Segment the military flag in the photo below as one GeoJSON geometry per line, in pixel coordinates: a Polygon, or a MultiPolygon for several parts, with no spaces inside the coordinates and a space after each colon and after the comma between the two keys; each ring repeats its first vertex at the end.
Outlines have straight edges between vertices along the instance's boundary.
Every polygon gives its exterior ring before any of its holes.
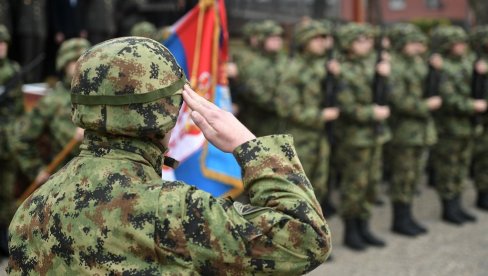
{"type": "MultiPolygon", "coordinates": [[[[227,61],[228,53],[228,37],[225,5],[223,0],[200,0],[200,2],[182,18],[172,26],[171,34],[164,44],[173,54],[189,79],[193,88],[201,95],[213,102],[221,108],[230,111],[231,103],[224,67],[227,61]]],[[[240,168],[232,155],[221,151],[206,141],[201,131],[191,120],[189,108],[184,103],[170,140],[168,156],[180,161],[179,167],[174,170],[166,167],[163,168],[163,178],[167,180],[180,180],[195,186],[216,196],[237,196],[243,191],[240,172],[240,168]]]]}

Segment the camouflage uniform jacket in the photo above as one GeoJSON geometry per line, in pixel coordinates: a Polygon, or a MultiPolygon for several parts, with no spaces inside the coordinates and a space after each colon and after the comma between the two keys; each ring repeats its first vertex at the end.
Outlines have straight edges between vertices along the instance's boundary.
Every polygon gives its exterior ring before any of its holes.
{"type": "Polygon", "coordinates": [[[0,61],[0,84],[3,93],[0,97],[0,157],[6,157],[8,154],[6,131],[7,127],[13,122],[15,118],[23,114],[24,110],[23,101],[23,96],[20,85],[8,91],[5,90],[5,85],[21,70],[18,64],[7,59],[5,59],[0,61]]]}
{"type": "Polygon", "coordinates": [[[321,82],[326,76],[325,64],[326,64],[325,58],[322,58],[305,54],[301,54],[286,66],[287,70],[283,72],[283,77],[278,88],[280,102],[278,106],[280,116],[287,117],[287,129],[299,128],[303,131],[307,131],[320,132],[324,130],[324,122],[322,119],[322,108],[321,104],[324,96],[322,91],[321,82]]]}
{"type": "Polygon", "coordinates": [[[20,206],[9,228],[10,257],[8,271],[14,275],[62,274],[67,275],[89,274],[138,275],[260,275],[273,273],[277,275],[297,275],[309,271],[324,262],[331,248],[330,233],[310,184],[304,174],[289,137],[281,135],[262,137],[243,144],[233,152],[242,169],[244,186],[249,193],[251,205],[245,205],[222,198],[214,198],[209,194],[184,183],[162,181],[160,175],[163,156],[159,147],[149,141],[123,137],[106,137],[87,130],[80,154],[55,175],[20,206]]]}
{"type": "Polygon", "coordinates": [[[468,138],[473,137],[475,133],[471,120],[472,117],[475,113],[473,102],[475,101],[471,98],[471,93],[470,88],[472,72],[473,60],[465,57],[457,58],[450,56],[444,57],[443,72],[443,79],[440,86],[440,94],[443,100],[443,105],[436,114],[436,125],[440,136],[455,138],[468,138]]]}
{"type": "Polygon", "coordinates": [[[433,145],[437,140],[437,136],[434,121],[430,111],[423,96],[424,83],[427,73],[427,64],[419,57],[409,57],[402,54],[396,54],[392,56],[392,64],[394,64],[392,71],[391,82],[394,89],[390,99],[392,111],[392,115],[388,122],[392,129],[393,136],[391,143],[412,146],[426,146],[433,145]]]}
{"type": "Polygon", "coordinates": [[[248,74],[245,83],[246,91],[243,97],[246,106],[246,110],[243,116],[247,116],[246,120],[251,130],[258,136],[269,135],[275,133],[283,132],[283,121],[278,117],[276,108],[277,104],[277,87],[280,80],[282,71],[287,61],[287,57],[283,53],[275,54],[269,54],[261,53],[255,59],[253,63],[249,65],[247,70],[248,74]]]}
{"type": "Polygon", "coordinates": [[[375,66],[374,61],[370,56],[360,58],[346,58],[341,65],[341,83],[337,99],[341,114],[334,129],[334,134],[337,138],[338,143],[345,145],[360,147],[369,147],[385,143],[391,139],[391,133],[385,121],[380,122],[384,131],[378,135],[375,130],[377,122],[374,118],[373,105],[373,96],[372,85],[375,72],[375,66]]]}
{"type": "Polygon", "coordinates": [[[63,149],[63,148],[73,137],[76,131],[76,127],[71,120],[71,103],[70,94],[66,87],[62,83],[58,83],[54,90],[40,100],[35,108],[30,112],[26,114],[15,124],[10,142],[17,157],[17,159],[23,171],[33,180],[41,169],[46,165],[37,148],[36,143],[42,134],[47,130],[49,134],[51,150],[55,155],[63,149]]]}

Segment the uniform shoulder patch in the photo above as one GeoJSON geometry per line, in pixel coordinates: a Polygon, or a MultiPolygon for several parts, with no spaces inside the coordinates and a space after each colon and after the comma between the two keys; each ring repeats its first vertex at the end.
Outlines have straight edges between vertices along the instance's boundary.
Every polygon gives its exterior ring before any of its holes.
{"type": "Polygon", "coordinates": [[[272,208],[266,207],[258,207],[247,204],[243,204],[237,201],[233,203],[233,205],[237,212],[242,216],[248,215],[262,211],[269,210],[273,210],[272,208]]]}

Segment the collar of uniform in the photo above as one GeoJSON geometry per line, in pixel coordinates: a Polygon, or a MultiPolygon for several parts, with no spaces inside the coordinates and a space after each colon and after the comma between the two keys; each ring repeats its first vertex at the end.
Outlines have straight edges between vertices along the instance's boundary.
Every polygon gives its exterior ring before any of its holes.
{"type": "Polygon", "coordinates": [[[84,140],[80,148],[82,152],[80,153],[103,158],[103,157],[115,159],[128,159],[137,162],[146,163],[154,168],[157,173],[161,176],[161,170],[164,159],[164,150],[160,145],[156,145],[155,142],[149,139],[130,137],[108,135],[86,130],[84,136],[84,140]]]}

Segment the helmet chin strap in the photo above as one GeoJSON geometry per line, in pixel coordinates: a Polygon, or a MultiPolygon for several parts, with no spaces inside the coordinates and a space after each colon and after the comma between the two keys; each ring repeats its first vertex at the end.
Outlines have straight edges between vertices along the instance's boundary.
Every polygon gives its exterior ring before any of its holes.
{"type": "MultiPolygon", "coordinates": [[[[155,145],[165,154],[168,152],[168,148],[163,144],[164,134],[162,138],[161,136],[159,140],[157,137],[148,137],[149,140],[155,145]]],[[[173,169],[175,169],[178,167],[179,163],[180,162],[176,160],[171,157],[164,155],[164,159],[163,163],[164,165],[173,169]]]]}

